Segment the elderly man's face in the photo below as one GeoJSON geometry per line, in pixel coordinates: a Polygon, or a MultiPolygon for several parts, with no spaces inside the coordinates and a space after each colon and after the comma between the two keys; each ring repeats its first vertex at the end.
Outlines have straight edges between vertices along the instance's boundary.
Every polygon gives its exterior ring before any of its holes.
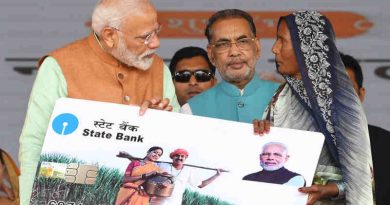
{"type": "Polygon", "coordinates": [[[301,79],[298,64],[297,62],[295,53],[291,39],[290,32],[287,26],[287,24],[283,19],[279,25],[279,26],[277,34],[277,38],[272,48],[272,51],[275,55],[277,70],[280,74],[293,76],[298,79],[301,79]]]}
{"type": "Polygon", "coordinates": [[[226,81],[236,85],[237,87],[242,88],[253,78],[255,71],[255,66],[260,54],[260,42],[253,34],[247,21],[242,18],[234,18],[230,19],[226,19],[220,20],[214,23],[211,28],[211,41],[207,48],[209,57],[219,71],[222,78],[226,81]]]}
{"type": "MultiPolygon", "coordinates": [[[[190,77],[190,79],[186,82],[177,81],[174,77],[174,83],[177,97],[180,105],[184,105],[191,98],[196,95],[213,86],[216,81],[214,77],[207,81],[202,81],[204,80],[199,81],[195,78],[195,74],[190,77]]],[[[208,63],[204,57],[200,56],[196,56],[191,58],[185,58],[179,61],[176,66],[176,72],[180,74],[181,73],[188,71],[192,73],[199,71],[204,71],[203,75],[207,75],[211,70],[208,63]]]]}
{"type": "Polygon", "coordinates": [[[260,155],[260,163],[264,170],[271,171],[277,170],[284,166],[285,162],[288,160],[288,156],[285,150],[281,147],[277,145],[268,145],[270,146],[266,147],[260,155]]]}
{"type": "Polygon", "coordinates": [[[142,70],[146,70],[150,67],[153,62],[153,58],[157,48],[160,46],[160,42],[157,33],[160,27],[160,26],[157,20],[157,14],[155,8],[151,5],[146,5],[144,9],[138,13],[133,15],[129,15],[123,22],[121,26],[120,30],[114,30],[117,32],[118,38],[116,45],[112,50],[112,55],[120,61],[125,64],[129,66],[134,66],[142,70]]]}

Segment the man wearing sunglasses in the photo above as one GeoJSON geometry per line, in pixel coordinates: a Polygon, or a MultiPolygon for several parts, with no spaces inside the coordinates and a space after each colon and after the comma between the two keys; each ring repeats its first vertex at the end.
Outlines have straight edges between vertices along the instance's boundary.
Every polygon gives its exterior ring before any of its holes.
{"type": "Polygon", "coordinates": [[[214,76],[215,74],[215,68],[209,60],[207,54],[205,50],[199,47],[185,47],[177,51],[174,55],[170,63],[169,67],[172,74],[173,81],[175,86],[176,93],[180,106],[184,105],[189,99],[196,95],[213,86],[217,81],[214,76]]]}
{"type": "Polygon", "coordinates": [[[142,115],[148,107],[165,110],[180,110],[175,94],[174,87],[168,67],[164,65],[163,60],[155,54],[156,50],[160,45],[158,34],[162,26],[158,23],[156,8],[147,0],[101,0],[97,4],[92,15],[92,31],[88,37],[71,43],[46,55],[40,60],[38,73],[31,94],[25,122],[20,138],[20,144],[19,157],[21,166],[20,187],[21,205],[28,204],[35,174],[46,131],[56,100],[63,97],[92,100],[129,105],[141,105],[140,114],[142,115]]]}
{"type": "Polygon", "coordinates": [[[191,114],[228,120],[251,123],[253,119],[261,117],[266,106],[271,99],[275,90],[277,89],[278,84],[269,81],[261,80],[255,73],[255,65],[260,56],[260,42],[256,35],[256,29],[252,17],[247,13],[241,10],[235,9],[226,9],[218,12],[211,16],[208,21],[205,33],[209,43],[207,47],[207,50],[210,61],[216,66],[223,80],[212,88],[190,99],[187,104],[182,106],[181,111],[183,113],[191,114]]]}

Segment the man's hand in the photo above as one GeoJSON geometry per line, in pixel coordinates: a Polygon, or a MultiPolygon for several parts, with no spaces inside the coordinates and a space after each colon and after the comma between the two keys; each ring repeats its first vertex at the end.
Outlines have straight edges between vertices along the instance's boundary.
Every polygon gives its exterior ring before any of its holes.
{"type": "Polygon", "coordinates": [[[224,169],[218,168],[220,169],[216,169],[218,177],[220,175],[221,175],[222,172],[229,172],[229,171],[224,169]]]}
{"type": "Polygon", "coordinates": [[[317,201],[321,199],[326,198],[334,197],[338,195],[338,189],[336,184],[332,183],[329,183],[325,185],[313,185],[309,187],[302,187],[298,189],[300,193],[305,193],[309,194],[307,205],[312,205],[317,201]]]}
{"type": "Polygon", "coordinates": [[[150,100],[145,100],[142,104],[140,108],[139,114],[140,116],[144,115],[147,109],[150,108],[155,109],[168,111],[172,111],[173,109],[174,108],[170,105],[169,104],[169,99],[167,98],[162,99],[156,98],[154,98],[149,101],[150,100]]]}
{"type": "Polygon", "coordinates": [[[264,134],[268,134],[270,131],[271,124],[269,120],[260,120],[254,119],[253,122],[254,134],[259,134],[257,135],[263,136],[264,134]]]}

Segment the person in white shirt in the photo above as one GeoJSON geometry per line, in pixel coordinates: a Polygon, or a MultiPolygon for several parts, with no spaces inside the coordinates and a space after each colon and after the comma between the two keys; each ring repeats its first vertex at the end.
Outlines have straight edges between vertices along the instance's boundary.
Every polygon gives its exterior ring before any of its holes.
{"type": "Polygon", "coordinates": [[[152,198],[151,204],[177,205],[182,205],[183,192],[184,194],[185,190],[188,185],[195,187],[202,188],[206,186],[212,182],[220,176],[222,170],[218,169],[216,174],[205,180],[201,181],[196,179],[194,175],[193,168],[188,166],[185,166],[184,161],[189,157],[188,151],[184,149],[177,149],[170,153],[170,157],[173,161],[172,164],[168,163],[159,163],[158,165],[166,172],[170,174],[174,177],[174,188],[172,193],[170,197],[156,197],[152,198]]]}

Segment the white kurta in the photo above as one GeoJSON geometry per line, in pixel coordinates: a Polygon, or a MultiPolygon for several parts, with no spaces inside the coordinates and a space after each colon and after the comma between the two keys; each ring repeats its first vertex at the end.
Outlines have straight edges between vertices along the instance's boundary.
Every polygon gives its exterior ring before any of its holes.
{"type": "Polygon", "coordinates": [[[170,174],[174,176],[174,188],[171,196],[170,197],[166,197],[160,198],[159,203],[157,204],[172,205],[180,205],[182,204],[183,194],[184,193],[187,186],[191,186],[196,187],[200,185],[201,181],[197,179],[196,178],[193,173],[193,169],[191,167],[185,166],[180,170],[175,169],[171,164],[162,163],[158,165],[165,171],[170,174]]]}

